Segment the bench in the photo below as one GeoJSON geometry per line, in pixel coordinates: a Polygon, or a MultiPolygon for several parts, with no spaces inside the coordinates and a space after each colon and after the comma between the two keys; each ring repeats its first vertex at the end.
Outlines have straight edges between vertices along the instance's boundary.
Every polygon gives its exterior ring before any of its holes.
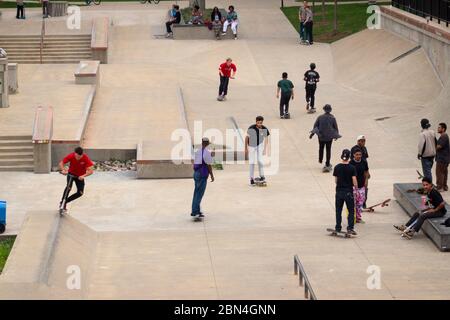
{"type": "Polygon", "coordinates": [[[92,59],[100,61],[100,63],[106,64],[108,60],[108,41],[109,17],[98,17],[93,20],[91,35],[91,45],[92,59]]]}
{"type": "Polygon", "coordinates": [[[78,84],[87,84],[98,85],[100,76],[99,73],[100,61],[93,61],[95,60],[90,61],[84,60],[86,61],[80,61],[76,70],[74,74],[75,78],[75,83],[78,84]]]}
{"type": "MultiPolygon", "coordinates": [[[[450,206],[446,204],[447,214],[441,218],[427,219],[422,226],[422,232],[428,236],[441,251],[450,251],[450,228],[442,224],[446,219],[450,217],[450,206]]],[[[416,192],[409,192],[407,191],[423,187],[420,183],[400,183],[398,184],[394,184],[393,189],[394,196],[399,204],[406,212],[410,216],[421,209],[421,195],[416,192]]]]}
{"type": "MultiPolygon", "coordinates": [[[[216,40],[213,30],[209,30],[206,25],[199,25],[189,24],[185,22],[182,17],[180,24],[175,24],[172,26],[173,34],[173,39],[178,40],[216,40]]],[[[228,27],[227,30],[226,35],[221,35],[221,39],[233,39],[234,36],[230,27],[228,27]]],[[[223,9],[220,9],[223,18],[226,17],[227,12],[223,9]]],[[[209,20],[209,16],[204,16],[204,18],[209,20]]]]}

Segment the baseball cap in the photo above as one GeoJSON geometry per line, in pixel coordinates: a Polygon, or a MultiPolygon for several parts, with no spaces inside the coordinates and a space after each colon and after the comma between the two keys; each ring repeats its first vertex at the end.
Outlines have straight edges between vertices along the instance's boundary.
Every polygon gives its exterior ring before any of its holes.
{"type": "Polygon", "coordinates": [[[202,138],[202,143],[210,143],[210,142],[209,138],[205,137],[202,138]]]}
{"type": "Polygon", "coordinates": [[[362,140],[366,140],[365,136],[364,135],[360,135],[357,137],[357,141],[362,140]]]}
{"type": "Polygon", "coordinates": [[[341,159],[347,161],[345,160],[349,160],[351,155],[351,151],[347,149],[344,149],[342,152],[341,159]]]}

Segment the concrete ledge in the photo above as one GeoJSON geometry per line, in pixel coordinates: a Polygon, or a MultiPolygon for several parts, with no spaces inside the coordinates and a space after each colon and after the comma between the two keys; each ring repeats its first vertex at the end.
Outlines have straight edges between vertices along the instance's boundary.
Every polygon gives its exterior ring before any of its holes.
{"type": "MultiPolygon", "coordinates": [[[[205,25],[197,25],[181,24],[171,26],[173,29],[173,39],[176,40],[216,40],[213,30],[209,30],[205,25]]],[[[227,35],[221,35],[221,39],[233,39],[234,37],[233,32],[232,34],[231,28],[227,28],[227,35]]]]}
{"type": "Polygon", "coordinates": [[[109,22],[109,18],[105,17],[94,18],[92,29],[91,46],[92,56],[93,60],[97,60],[105,64],[108,62],[108,38],[109,22]]]}
{"type": "MultiPolygon", "coordinates": [[[[422,226],[422,230],[435,244],[440,251],[450,251],[450,228],[442,224],[445,220],[450,217],[450,207],[447,203],[446,207],[447,209],[447,213],[443,218],[427,219],[422,226]]],[[[421,183],[414,183],[408,184],[404,184],[394,184],[393,189],[394,196],[400,205],[406,212],[410,216],[421,209],[421,195],[415,192],[406,192],[408,190],[421,188],[421,183]]]]}
{"type": "Polygon", "coordinates": [[[60,218],[59,213],[56,211],[32,211],[28,213],[17,237],[0,279],[0,283],[38,283],[45,282],[46,272],[58,230],[59,222],[60,218]]]}
{"type": "Polygon", "coordinates": [[[9,94],[14,94],[18,92],[18,64],[16,63],[8,63],[8,67],[7,65],[8,71],[8,82],[9,94]]]}
{"type": "Polygon", "coordinates": [[[78,84],[85,84],[98,85],[99,83],[99,77],[100,79],[99,71],[100,61],[92,60],[94,61],[80,61],[76,70],[74,74],[75,78],[75,83],[78,84]]]}

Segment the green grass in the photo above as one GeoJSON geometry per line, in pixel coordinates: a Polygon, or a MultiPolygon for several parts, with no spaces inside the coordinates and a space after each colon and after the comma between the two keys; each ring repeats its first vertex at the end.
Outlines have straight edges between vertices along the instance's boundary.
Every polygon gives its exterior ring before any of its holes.
{"type": "MultiPolygon", "coordinates": [[[[16,8],[16,2],[11,1],[5,2],[0,0],[0,8],[16,8]]],[[[35,3],[28,3],[30,2],[25,3],[25,8],[36,7],[41,7],[41,5],[40,3],[36,1],[35,3]]]]}
{"type": "Polygon", "coordinates": [[[7,236],[9,237],[4,237],[0,238],[0,273],[1,273],[3,269],[10,252],[13,246],[16,237],[12,236],[11,237],[7,236]]]}
{"type": "MultiPolygon", "coordinates": [[[[338,25],[336,35],[333,31],[334,17],[334,6],[329,5],[325,6],[325,15],[322,15],[322,6],[316,6],[314,13],[314,27],[313,29],[314,41],[321,42],[330,43],[338,40],[352,34],[363,30],[367,27],[366,23],[369,16],[366,11],[368,6],[367,4],[346,4],[344,5],[339,5],[337,9],[338,25]]],[[[292,7],[285,7],[281,9],[298,33],[299,29],[298,6],[294,6],[292,7]]],[[[378,3],[381,4],[388,4],[388,2],[378,3]]]]}

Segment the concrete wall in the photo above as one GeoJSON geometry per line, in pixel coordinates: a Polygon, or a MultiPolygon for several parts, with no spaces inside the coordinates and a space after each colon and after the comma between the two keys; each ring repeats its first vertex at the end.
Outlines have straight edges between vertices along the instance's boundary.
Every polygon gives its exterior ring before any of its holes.
{"type": "Polygon", "coordinates": [[[446,32],[428,24],[427,24],[425,19],[415,18],[406,13],[402,13],[400,10],[383,7],[382,12],[381,24],[382,28],[389,31],[404,37],[421,45],[434,67],[440,79],[445,86],[450,78],[450,29],[446,32]]]}

